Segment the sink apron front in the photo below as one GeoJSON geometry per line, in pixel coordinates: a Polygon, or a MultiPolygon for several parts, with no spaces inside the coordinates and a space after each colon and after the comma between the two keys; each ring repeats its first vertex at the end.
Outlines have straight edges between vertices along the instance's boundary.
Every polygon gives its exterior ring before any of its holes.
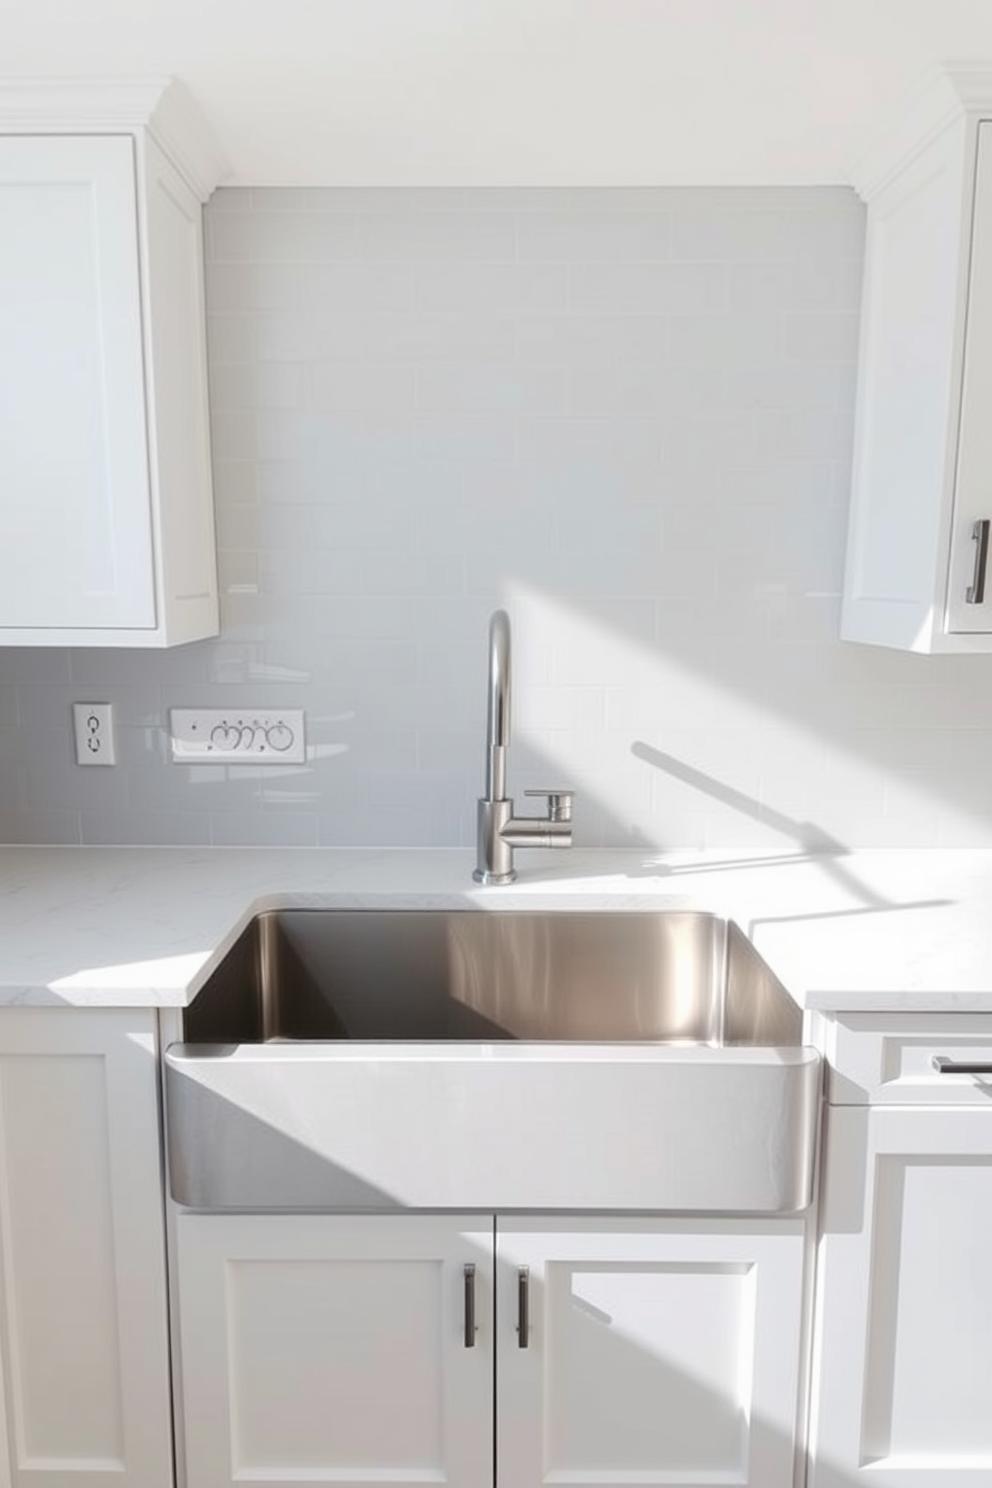
{"type": "Polygon", "coordinates": [[[415,1209],[569,1211],[794,1213],[810,1204],[821,1060],[815,1049],[652,1045],[328,1043],[250,1045],[173,1044],[165,1055],[169,1172],[173,1199],[192,1209],[390,1211],[415,1209]]]}

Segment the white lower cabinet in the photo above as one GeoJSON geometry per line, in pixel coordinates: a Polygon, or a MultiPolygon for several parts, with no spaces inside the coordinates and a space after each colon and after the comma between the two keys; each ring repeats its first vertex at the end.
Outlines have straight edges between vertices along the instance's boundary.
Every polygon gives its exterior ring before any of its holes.
{"type": "Polygon", "coordinates": [[[188,1488],[218,1488],[245,1480],[285,1488],[303,1483],[350,1488],[385,1482],[397,1488],[444,1482],[474,1487],[492,1479],[492,1225],[484,1220],[299,1216],[181,1216],[177,1222],[182,1391],[188,1488]],[[477,1330],[466,1348],[466,1288],[473,1283],[477,1330]]]}
{"type": "Polygon", "coordinates": [[[964,1488],[991,1488],[992,1472],[992,1108],[832,1107],[827,1115],[815,1339],[810,1488],[964,1488]]]}
{"type": "Polygon", "coordinates": [[[158,1118],[157,1042],[155,1013],[10,1008],[0,1012],[0,1337],[7,1450],[0,1450],[0,1485],[9,1488],[170,1488],[173,1478],[164,1224],[158,1118]]]}
{"type": "Polygon", "coordinates": [[[176,1222],[181,1352],[180,1370],[188,1488],[220,1488],[246,1481],[284,1488],[303,1482],[340,1488],[437,1483],[473,1488],[636,1484],[683,1488],[736,1484],[759,1488],[793,1488],[803,1289],[804,1229],[801,1221],[655,1221],[560,1218],[263,1216],[180,1214],[176,1222]]]}

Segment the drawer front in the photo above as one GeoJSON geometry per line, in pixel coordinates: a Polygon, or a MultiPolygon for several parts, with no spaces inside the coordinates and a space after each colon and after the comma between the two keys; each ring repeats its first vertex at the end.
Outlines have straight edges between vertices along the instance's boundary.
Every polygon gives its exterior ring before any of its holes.
{"type": "Polygon", "coordinates": [[[992,1014],[862,1014],[840,1015],[825,1021],[825,1045],[828,1057],[826,1092],[828,1103],[835,1105],[892,1104],[976,1105],[992,1108],[992,1014]]]}

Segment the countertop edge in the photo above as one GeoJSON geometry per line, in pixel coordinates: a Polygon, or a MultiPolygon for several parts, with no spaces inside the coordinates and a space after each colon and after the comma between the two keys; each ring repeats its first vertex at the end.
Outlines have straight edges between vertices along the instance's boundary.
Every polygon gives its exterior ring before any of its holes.
{"type": "Polygon", "coordinates": [[[253,915],[267,908],[526,911],[647,913],[660,909],[701,910],[736,920],[801,1007],[822,1014],[868,1012],[992,1013],[992,852],[973,850],[807,854],[669,854],[631,850],[533,854],[512,887],[482,888],[471,881],[472,854],[464,849],[236,849],[0,847],[0,1007],[184,1008],[253,915]]]}

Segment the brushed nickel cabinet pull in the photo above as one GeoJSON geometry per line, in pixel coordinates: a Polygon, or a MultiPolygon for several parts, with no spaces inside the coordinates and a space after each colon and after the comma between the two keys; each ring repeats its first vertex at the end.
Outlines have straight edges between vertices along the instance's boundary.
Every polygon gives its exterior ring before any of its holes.
{"type": "Polygon", "coordinates": [[[529,1316],[529,1268],[521,1267],[518,1271],[518,1347],[522,1349],[528,1348],[530,1327],[529,1316]]]}
{"type": "Polygon", "coordinates": [[[992,1076],[992,1062],[970,1061],[957,1061],[945,1056],[934,1056],[932,1060],[932,1067],[937,1074],[976,1074],[992,1076]]]}
{"type": "Polygon", "coordinates": [[[966,604],[984,604],[987,560],[989,543],[990,525],[989,519],[975,520],[972,532],[972,540],[976,543],[973,582],[966,590],[966,604]]]}
{"type": "Polygon", "coordinates": [[[476,1268],[474,1264],[465,1264],[464,1269],[464,1348],[475,1348],[477,1327],[476,1320],[476,1306],[475,1283],[476,1268]]]}

